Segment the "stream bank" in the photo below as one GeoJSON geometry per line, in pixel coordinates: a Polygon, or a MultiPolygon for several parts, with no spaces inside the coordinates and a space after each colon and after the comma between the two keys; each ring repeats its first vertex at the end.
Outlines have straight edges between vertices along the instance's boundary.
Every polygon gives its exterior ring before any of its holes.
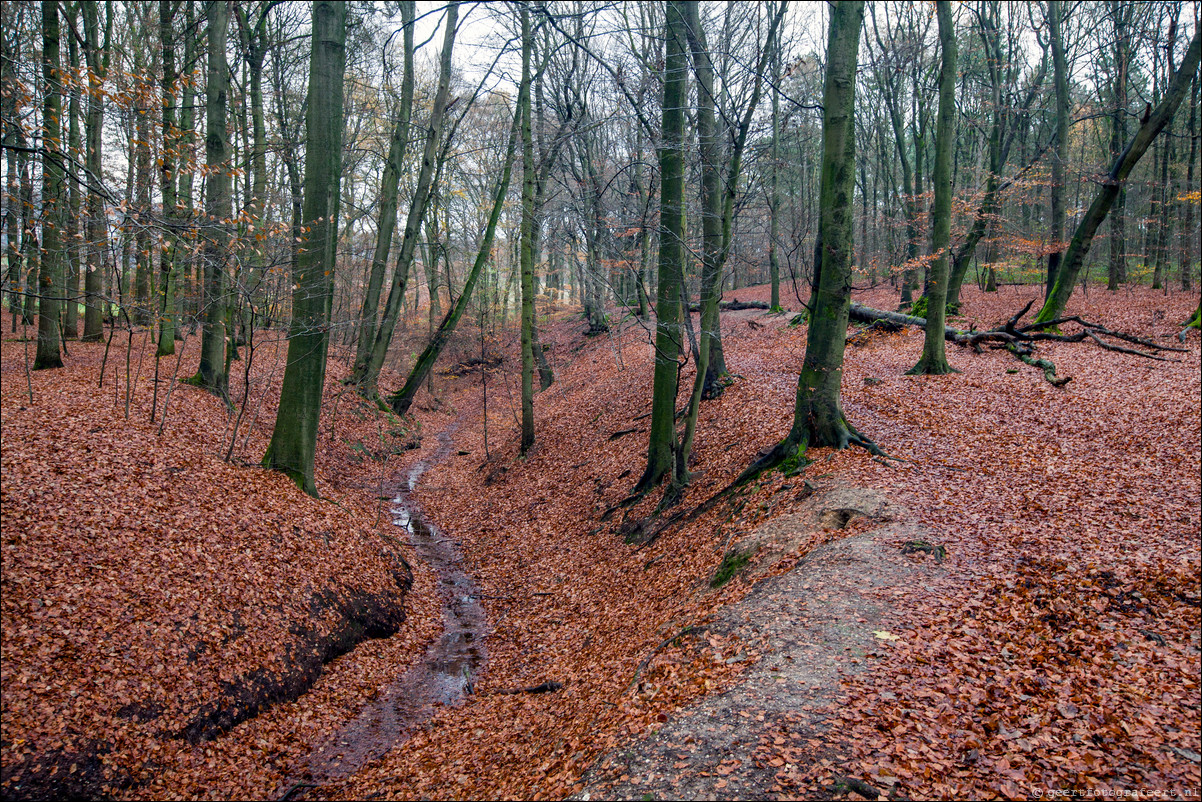
{"type": "Polygon", "coordinates": [[[486,658],[484,640],[489,625],[474,582],[462,569],[463,558],[458,543],[425,519],[414,495],[423,474],[450,454],[454,427],[437,435],[439,445],[435,453],[411,466],[391,503],[393,525],[403,529],[416,554],[437,575],[443,622],[443,634],[429,646],[422,660],[366,704],[336,735],[304,759],[283,792],[290,798],[299,798],[300,792],[340,783],[402,742],[431,717],[438,707],[462,705],[473,692],[473,678],[486,658]]]}

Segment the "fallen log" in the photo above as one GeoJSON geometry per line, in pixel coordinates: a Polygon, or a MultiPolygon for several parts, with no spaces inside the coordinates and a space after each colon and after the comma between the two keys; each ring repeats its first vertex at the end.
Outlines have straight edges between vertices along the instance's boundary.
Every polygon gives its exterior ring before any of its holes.
{"type": "Polygon", "coordinates": [[[563,688],[563,684],[555,681],[549,681],[537,685],[523,688],[498,690],[496,693],[502,695],[535,694],[548,693],[558,691],[563,688]]]}
{"type": "MultiPolygon", "coordinates": [[[[760,310],[768,310],[770,307],[767,302],[759,301],[740,301],[736,298],[729,301],[724,301],[719,303],[719,308],[724,311],[734,311],[755,309],[760,310]]],[[[690,306],[690,311],[695,313],[700,311],[700,305],[694,304],[690,306]]]]}
{"type": "MultiPolygon", "coordinates": [[[[1057,377],[1054,363],[1034,356],[1034,343],[1040,341],[1075,343],[1091,340],[1098,346],[1109,351],[1161,361],[1173,361],[1154,353],[1121,346],[1102,340],[1103,336],[1145,347],[1154,352],[1166,351],[1183,352],[1189,350],[1161,344],[1151,340],[1116,331],[1076,316],[1064,316],[1041,323],[1019,326],[1018,321],[1031,309],[1034,299],[1014,315],[1000,328],[981,331],[973,330],[965,331],[945,326],[944,334],[945,340],[982,354],[982,343],[998,343],[993,348],[1004,348],[1026,364],[1042,370],[1047,381],[1057,387],[1064,387],[1072,377],[1057,377]],[[1070,335],[1046,330],[1068,323],[1079,325],[1082,329],[1070,335]]],[[[890,325],[919,327],[925,330],[927,323],[925,319],[901,313],[876,309],[852,302],[849,313],[850,321],[869,324],[884,322],[890,325]]]]}

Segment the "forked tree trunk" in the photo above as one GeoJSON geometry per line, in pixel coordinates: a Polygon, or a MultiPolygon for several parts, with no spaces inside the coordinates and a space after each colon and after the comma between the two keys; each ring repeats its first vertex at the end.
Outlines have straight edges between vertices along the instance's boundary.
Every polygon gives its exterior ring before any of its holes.
{"type": "Polygon", "coordinates": [[[519,129],[521,114],[519,105],[511,126],[503,171],[496,188],[492,210],[475,260],[459,296],[418,358],[401,390],[389,397],[388,404],[398,416],[406,414],[445,346],[450,339],[471,298],[474,289],[490,256],[497,226],[508,190],[517,143],[520,136],[519,129]]]}
{"type": "Polygon", "coordinates": [[[375,397],[376,384],[395,330],[412,263],[432,189],[432,181],[437,168],[444,120],[450,94],[451,63],[458,16],[458,3],[451,3],[447,9],[446,26],[440,63],[440,76],[426,133],[426,140],[413,199],[407,217],[404,232],[383,314],[375,332],[369,359],[355,371],[354,380],[359,383],[361,393],[375,397]]]}
{"type": "MultiPolygon", "coordinates": [[[[399,114],[391,136],[388,153],[381,179],[377,236],[360,318],[360,325],[355,357],[355,369],[365,371],[370,360],[377,327],[379,300],[382,289],[388,255],[390,251],[397,220],[398,187],[408,143],[415,79],[413,67],[415,2],[408,0],[402,3],[404,61],[399,114]]],[[[436,295],[431,291],[432,309],[436,302],[436,295]]]]}

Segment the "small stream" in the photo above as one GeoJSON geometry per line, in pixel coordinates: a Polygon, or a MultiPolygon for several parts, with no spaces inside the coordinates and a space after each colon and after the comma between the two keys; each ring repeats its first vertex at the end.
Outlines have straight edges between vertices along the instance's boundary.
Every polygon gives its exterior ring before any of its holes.
{"type": "Polygon", "coordinates": [[[311,754],[300,766],[301,787],[314,787],[341,782],[368,763],[379,758],[410,735],[433,715],[438,706],[459,705],[472,690],[472,678],[485,659],[486,616],[472,579],[461,569],[462,557],[457,543],[424,519],[413,495],[424,472],[447,457],[452,447],[451,432],[438,433],[439,446],[435,453],[410,467],[404,487],[392,501],[393,524],[404,529],[419,558],[437,573],[443,610],[444,634],[428,648],[422,662],[410,669],[362,708],[359,714],[325,745],[311,754]]]}

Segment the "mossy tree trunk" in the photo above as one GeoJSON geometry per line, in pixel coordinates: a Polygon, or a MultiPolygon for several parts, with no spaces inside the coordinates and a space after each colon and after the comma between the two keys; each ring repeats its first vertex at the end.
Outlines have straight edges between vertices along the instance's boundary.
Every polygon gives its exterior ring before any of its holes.
{"type": "MultiPolygon", "coordinates": [[[[360,325],[355,357],[355,369],[365,371],[370,360],[377,327],[379,304],[387,262],[397,222],[398,188],[409,138],[409,131],[415,82],[414,69],[414,31],[415,1],[407,0],[401,4],[404,49],[401,94],[398,106],[398,117],[393,129],[381,179],[376,241],[360,317],[360,325]]],[[[436,304],[436,293],[431,289],[431,310],[436,304]]],[[[436,253],[432,244],[429,251],[436,253]]]]}
{"type": "Polygon", "coordinates": [[[314,2],[306,120],[306,154],[303,221],[306,233],[294,283],[292,322],[290,326],[287,359],[276,421],[263,465],[289,475],[306,493],[317,496],[314,474],[314,458],[324,385],[337,250],[343,125],[343,95],[347,9],[345,2],[314,2]]]}
{"type": "MultiPolygon", "coordinates": [[[[1050,198],[1051,225],[1050,234],[1052,241],[1058,244],[1063,242],[1065,234],[1066,208],[1065,197],[1065,169],[1069,155],[1068,149],[1070,102],[1067,65],[1062,28],[1062,9],[1060,0],[1048,0],[1046,12],[1049,28],[1049,43],[1052,53],[1056,109],[1056,139],[1055,152],[1052,159],[1050,198]]],[[[1046,295],[1051,293],[1060,269],[1063,252],[1057,245],[1057,250],[1048,255],[1046,295]]]]}
{"type": "Polygon", "coordinates": [[[41,201],[42,221],[42,256],[38,281],[38,333],[34,369],[57,368],[63,365],[61,353],[60,296],[65,259],[65,244],[62,237],[64,216],[64,179],[61,124],[60,27],[57,0],[43,0],[41,5],[43,42],[42,63],[45,92],[43,106],[43,188],[41,201]]]}
{"type": "Polygon", "coordinates": [[[934,195],[932,211],[932,253],[934,257],[928,274],[926,318],[928,322],[922,356],[917,364],[908,373],[914,375],[922,374],[943,375],[953,371],[947,361],[943,335],[948,287],[952,189],[951,163],[955,137],[955,91],[957,63],[957,46],[950,2],[941,0],[935,3],[942,59],[939,83],[939,99],[934,162],[932,178],[934,195]]]}
{"type": "Polygon", "coordinates": [[[745,470],[742,480],[790,460],[802,458],[807,448],[813,446],[845,447],[851,443],[870,445],[848,422],[841,407],[841,378],[849,314],[852,277],[855,155],[854,130],[855,73],[864,3],[860,0],[837,3],[831,9],[823,103],[822,164],[816,272],[805,355],[797,386],[793,424],[787,436],[769,453],[745,470]]]}
{"type": "Polygon", "coordinates": [[[363,394],[374,398],[379,373],[383,366],[399,316],[423,221],[432,192],[433,180],[440,158],[445,158],[446,150],[439,147],[442,137],[445,114],[449,100],[453,50],[458,16],[458,2],[448,5],[440,64],[440,75],[427,128],[424,150],[415,188],[383,313],[375,333],[369,360],[355,368],[354,378],[363,394]]]}
{"type": "MultiPolygon", "coordinates": [[[[442,351],[453,334],[473,294],[474,290],[491,254],[497,226],[508,190],[517,143],[520,136],[521,110],[519,105],[511,126],[503,171],[495,190],[492,210],[477,255],[460,294],[423,351],[418,357],[405,383],[398,392],[389,397],[388,403],[396,414],[403,415],[407,413],[418,391],[426,380],[442,351]]],[[[484,302],[481,298],[482,316],[484,302]]]]}
{"type": "Polygon", "coordinates": [[[684,243],[684,145],[685,105],[688,100],[685,7],[679,0],[669,0],[665,14],[665,63],[662,111],[662,131],[659,156],[661,177],[658,282],[656,305],[656,329],[651,418],[647,465],[635,489],[638,493],[650,488],[674,470],[676,454],[675,408],[679,378],[678,356],[681,350],[680,281],[685,256],[684,243]]]}
{"type": "Polygon", "coordinates": [[[534,445],[535,437],[533,395],[534,355],[534,292],[533,269],[534,255],[535,171],[531,111],[531,53],[533,44],[528,3],[523,3],[520,8],[522,44],[522,74],[519,92],[518,111],[522,118],[521,126],[523,177],[521,200],[520,262],[521,280],[521,428],[520,451],[523,455],[534,445]]]}
{"type": "Polygon", "coordinates": [[[1181,63],[1162,101],[1146,116],[1135,135],[1112,166],[1097,195],[1079,223],[1061,265],[1052,291],[1034,322],[1048,322],[1060,316],[1070,297],[1097,230],[1105,220],[1125,181],[1157,135],[1165,127],[1188,92],[1202,59],[1202,30],[1197,30],[1181,63]]]}
{"type": "Polygon", "coordinates": [[[204,275],[202,293],[203,323],[199,371],[192,382],[224,398],[228,398],[228,377],[226,355],[226,266],[232,205],[228,134],[226,129],[229,74],[226,56],[229,17],[227,3],[210,1],[205,8],[208,33],[208,65],[206,81],[206,180],[203,261],[204,275]]]}

